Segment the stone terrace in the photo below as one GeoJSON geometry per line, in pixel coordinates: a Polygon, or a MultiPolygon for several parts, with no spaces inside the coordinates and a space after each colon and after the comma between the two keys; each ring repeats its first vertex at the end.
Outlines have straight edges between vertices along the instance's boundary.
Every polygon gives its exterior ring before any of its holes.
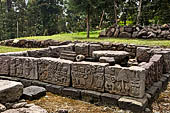
{"type": "Polygon", "coordinates": [[[138,111],[139,109],[143,110],[154,97],[162,88],[166,86],[169,77],[170,63],[170,49],[155,48],[151,47],[121,44],[103,43],[70,43],[66,45],[53,46],[43,49],[33,51],[29,51],[12,53],[8,53],[0,54],[0,78],[20,81],[26,86],[35,85],[44,86],[47,90],[60,95],[67,96],[77,99],[80,99],[94,103],[108,103],[105,101],[108,101],[109,105],[113,104],[118,106],[121,108],[136,110],[138,111]],[[80,55],[84,56],[84,60],[77,62],[75,56],[80,55]],[[104,61],[100,62],[100,57],[105,57],[104,61]],[[109,103],[108,98],[113,101],[109,103]],[[112,59],[113,64],[108,59],[112,59]],[[64,55],[68,56],[62,59],[64,55]],[[131,102],[130,106],[126,107],[131,102]],[[135,62],[129,62],[133,60],[135,62]]]}

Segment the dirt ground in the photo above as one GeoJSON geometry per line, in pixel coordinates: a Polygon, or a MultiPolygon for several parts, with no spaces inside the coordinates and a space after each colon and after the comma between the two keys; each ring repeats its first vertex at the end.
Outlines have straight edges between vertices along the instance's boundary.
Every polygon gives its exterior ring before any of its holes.
{"type": "MultiPolygon", "coordinates": [[[[77,100],[70,99],[65,97],[58,96],[50,93],[47,93],[47,95],[39,100],[29,101],[29,103],[33,103],[40,106],[44,108],[50,113],[57,113],[58,110],[65,109],[69,111],[69,113],[131,113],[133,112],[121,110],[117,107],[98,106],[85,102],[77,100]]],[[[169,83],[166,90],[162,92],[157,100],[153,102],[150,109],[151,109],[153,113],[170,113],[170,81],[169,83]]]]}

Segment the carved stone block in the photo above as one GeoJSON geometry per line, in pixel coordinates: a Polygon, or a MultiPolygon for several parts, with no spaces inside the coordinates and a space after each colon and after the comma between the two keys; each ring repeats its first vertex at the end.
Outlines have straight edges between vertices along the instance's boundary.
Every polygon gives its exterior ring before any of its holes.
{"type": "Polygon", "coordinates": [[[78,55],[83,55],[87,57],[88,55],[89,57],[89,44],[87,43],[78,43],[76,44],[75,45],[75,51],[77,54],[78,55]]]}
{"type": "Polygon", "coordinates": [[[161,76],[162,78],[163,70],[163,59],[162,55],[158,55],[156,54],[152,56],[150,60],[150,62],[154,62],[154,67],[155,65],[154,69],[155,67],[155,82],[160,80],[161,76]]]}
{"type": "Polygon", "coordinates": [[[0,75],[9,75],[10,69],[9,71],[10,67],[10,63],[11,57],[3,56],[1,56],[0,59],[0,75]]]}
{"type": "Polygon", "coordinates": [[[110,93],[124,95],[128,95],[134,97],[138,97],[142,98],[144,96],[145,88],[145,70],[146,69],[135,66],[134,66],[127,68],[128,67],[112,66],[107,66],[105,70],[105,90],[109,92],[110,93]]]}
{"type": "Polygon", "coordinates": [[[60,59],[50,58],[41,58],[38,63],[39,67],[38,65],[38,70],[39,80],[50,83],[57,85],[66,86],[70,86],[71,70],[70,71],[72,61],[60,59]]]}
{"type": "Polygon", "coordinates": [[[37,62],[38,64],[38,59],[29,57],[16,57],[12,59],[10,65],[10,76],[19,77],[30,79],[38,79],[38,73],[36,72],[38,72],[37,68],[38,70],[38,66],[37,62]]]}
{"type": "Polygon", "coordinates": [[[105,66],[109,65],[106,63],[101,63],[85,62],[75,62],[74,64],[73,62],[72,69],[72,73],[71,71],[72,79],[72,86],[75,88],[85,89],[88,90],[92,90],[104,92],[104,78],[105,66]]]}
{"type": "Polygon", "coordinates": [[[148,62],[150,58],[151,55],[150,50],[152,49],[145,47],[138,47],[137,50],[136,55],[138,63],[139,62],[148,62]]]}

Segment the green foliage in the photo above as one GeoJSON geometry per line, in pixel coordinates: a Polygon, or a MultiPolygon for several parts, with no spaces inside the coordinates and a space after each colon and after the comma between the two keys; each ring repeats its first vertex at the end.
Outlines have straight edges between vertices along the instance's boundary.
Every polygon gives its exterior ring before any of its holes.
{"type": "MultiPolygon", "coordinates": [[[[101,24],[100,28],[103,29],[108,27],[114,24],[115,20],[114,13],[114,9],[116,6],[118,21],[119,19],[119,25],[124,25],[124,23],[127,25],[132,25],[136,24],[138,3],[139,0],[117,0],[115,5],[113,0],[29,0],[28,4],[25,3],[25,0],[0,0],[0,40],[15,38],[17,37],[17,21],[18,23],[18,37],[40,36],[53,35],[55,34],[69,32],[69,33],[76,32],[84,31],[88,28],[86,24],[87,22],[87,17],[89,13],[89,18],[90,30],[98,30],[100,24],[101,24]]],[[[143,25],[155,24],[160,23],[158,24],[170,23],[170,0],[143,0],[142,5],[142,14],[140,20],[140,24],[143,25]]]]}
{"type": "Polygon", "coordinates": [[[37,48],[22,48],[12,47],[0,46],[0,53],[14,52],[23,51],[33,50],[37,50],[37,48]]]}

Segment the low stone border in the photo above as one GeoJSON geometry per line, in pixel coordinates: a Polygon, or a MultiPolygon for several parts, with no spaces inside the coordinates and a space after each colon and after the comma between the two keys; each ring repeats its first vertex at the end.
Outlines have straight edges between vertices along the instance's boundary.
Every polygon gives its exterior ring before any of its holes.
{"type": "Polygon", "coordinates": [[[57,86],[57,85],[47,83],[35,80],[31,80],[20,78],[14,77],[0,76],[0,79],[5,80],[17,81],[20,82],[26,87],[33,85],[40,86],[46,88],[47,91],[61,96],[69,97],[69,98],[81,100],[92,103],[92,104],[101,105],[113,106],[117,106],[122,109],[130,110],[136,113],[144,111],[147,106],[148,108],[151,103],[156,99],[157,99],[160,93],[167,85],[170,80],[170,73],[167,73],[162,76],[160,81],[154,83],[146,92],[144,97],[140,99],[135,98],[131,97],[122,96],[108,93],[102,93],[100,92],[87,90],[77,89],[70,87],[57,86]]]}
{"type": "Polygon", "coordinates": [[[107,30],[100,32],[99,37],[112,37],[116,38],[114,37],[127,38],[136,38],[149,39],[154,38],[167,40],[168,39],[169,41],[170,37],[170,25],[168,24],[165,24],[163,25],[146,26],[137,25],[131,26],[120,26],[114,25],[107,29],[107,30]]]}

